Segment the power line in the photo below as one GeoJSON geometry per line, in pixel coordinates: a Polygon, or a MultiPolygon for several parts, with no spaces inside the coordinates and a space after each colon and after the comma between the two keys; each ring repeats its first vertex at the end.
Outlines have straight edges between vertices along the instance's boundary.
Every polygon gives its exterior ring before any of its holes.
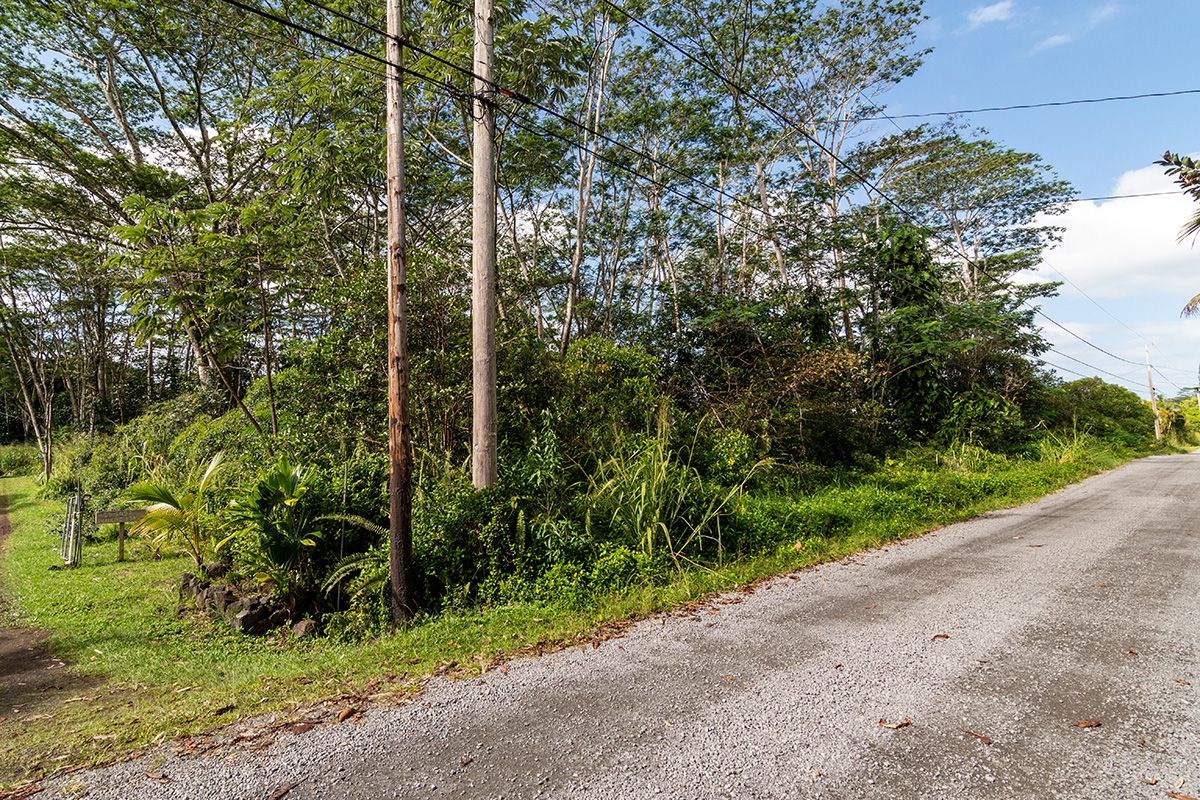
{"type": "Polygon", "coordinates": [[[1051,347],[1047,350],[1068,359],[1100,373],[1121,381],[1123,381],[1140,386],[1135,380],[1103,369],[1051,347]]]}
{"type": "MultiPolygon", "coordinates": [[[[915,216],[786,115],[726,77],[685,49],[664,37],[654,29],[610,0],[601,1],[628,17],[656,39],[678,51],[686,58],[756,103],[791,127],[869,188],[911,222],[915,216]]],[[[492,86],[494,91],[539,109],[559,120],[678,174],[696,184],[721,192],[714,187],[645,153],[600,133],[592,127],[564,115],[518,92],[501,87],[492,81],[485,81],[470,70],[402,40],[402,44],[492,86]]],[[[448,83],[400,65],[393,65],[386,59],[283,17],[236,0],[221,0],[226,3],[249,13],[271,20],[382,64],[394,66],[404,73],[438,86],[456,98],[466,100],[470,96],[448,83]]],[[[540,135],[551,135],[571,145],[585,150],[600,159],[645,180],[757,235],[764,235],[698,200],[629,167],[605,157],[584,145],[541,127],[540,135]]],[[[1071,331],[1038,308],[1033,308],[1035,313],[1099,352],[1126,363],[1138,364],[1114,354],[1071,331]]],[[[308,4],[322,8],[385,36],[389,34],[326,7],[315,0],[303,0],[308,4]]],[[[969,261],[971,257],[935,234],[934,238],[969,261]]],[[[997,284],[1002,283],[981,266],[975,263],[975,269],[997,284]]],[[[513,124],[536,134],[540,133],[510,117],[513,124]]]]}
{"type": "MultiPolygon", "coordinates": [[[[890,119],[914,119],[1021,110],[1103,103],[1134,100],[1171,97],[1200,94],[1200,89],[1187,89],[1183,90],[1126,95],[1109,96],[1105,97],[1008,105],[946,111],[891,115],[890,119]]],[[[865,121],[885,119],[885,116],[861,118],[865,121]]]]}
{"type": "Polygon", "coordinates": [[[1040,359],[1039,360],[1041,363],[1054,369],[1063,372],[1082,378],[1094,378],[1094,375],[1089,375],[1040,359]]]}
{"type": "MultiPolygon", "coordinates": [[[[600,0],[606,5],[625,15],[657,41],[677,51],[687,60],[707,72],[744,97],[754,102],[776,118],[794,129],[852,176],[858,179],[910,222],[915,222],[915,215],[891,197],[811,134],[801,125],[782,112],[723,74],[717,69],[659,32],[654,28],[612,0],[600,0]]],[[[1094,349],[1118,360],[1137,365],[1137,363],[1117,356],[1076,334],[1052,318],[1039,308],[1033,308],[1034,312],[1094,349]]],[[[982,266],[972,260],[968,254],[936,233],[931,237],[943,244],[947,249],[960,255],[969,262],[983,275],[997,284],[1002,284],[982,266]]]]}
{"type": "MultiPolygon", "coordinates": [[[[612,137],[585,123],[571,117],[531,98],[523,93],[502,86],[495,81],[483,78],[470,69],[419,46],[406,37],[396,37],[400,44],[464,75],[487,85],[494,91],[537,109],[596,138],[645,160],[718,194],[750,210],[769,216],[768,212],[749,204],[741,198],[728,193],[723,189],[676,167],[646,152],[633,147],[612,137]]],[[[385,30],[325,4],[319,0],[302,0],[305,4],[322,10],[363,29],[385,37],[390,37],[385,30]]]]}
{"type": "Polygon", "coordinates": [[[1070,203],[1089,202],[1113,200],[1145,198],[1187,194],[1187,190],[1172,190],[1170,191],[1123,194],[1074,198],[1062,202],[1070,203]]]}
{"type": "Polygon", "coordinates": [[[1183,387],[1165,375],[1156,367],[1152,366],[1152,370],[1162,378],[1173,386],[1179,391],[1183,391],[1183,387]]]}
{"type": "MultiPolygon", "coordinates": [[[[726,214],[691,195],[686,194],[623,163],[612,159],[581,143],[573,141],[544,127],[536,130],[510,116],[510,121],[518,127],[538,135],[550,136],[589,153],[602,161],[649,182],[661,189],[691,203],[696,207],[713,213],[723,220],[763,238],[771,238],[768,234],[726,214]]],[[[680,175],[698,185],[714,188],[650,155],[603,135],[586,125],[532,100],[521,93],[499,87],[493,82],[486,82],[496,87],[496,91],[539,109],[570,125],[606,140],[638,156],[680,175]]],[[[296,22],[236,0],[221,1],[247,12],[273,21],[383,64],[391,64],[386,59],[296,22]]],[[[437,86],[460,100],[468,100],[469,96],[446,82],[406,67],[399,67],[403,73],[437,86]]],[[[413,50],[424,53],[468,75],[475,75],[471,71],[419,48],[400,38],[401,43],[413,50]]],[[[311,5],[327,8],[314,0],[303,0],[311,5]]],[[[742,202],[748,209],[766,213],[742,202]]],[[[374,30],[364,23],[359,23],[369,30],[374,30]]],[[[387,37],[386,32],[374,31],[387,37]]]]}

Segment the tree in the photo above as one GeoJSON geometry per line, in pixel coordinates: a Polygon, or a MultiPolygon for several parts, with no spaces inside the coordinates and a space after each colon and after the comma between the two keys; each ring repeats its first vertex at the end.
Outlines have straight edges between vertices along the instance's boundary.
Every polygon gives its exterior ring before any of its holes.
{"type": "MultiPolygon", "coordinates": [[[[1193,158],[1166,151],[1156,164],[1165,167],[1166,174],[1173,177],[1182,190],[1196,202],[1200,204],[1200,166],[1193,158]]],[[[1179,241],[1200,235],[1200,208],[1184,224],[1179,233],[1179,241]]],[[[1200,293],[1190,299],[1182,310],[1182,316],[1191,317],[1200,312],[1200,293]]]]}

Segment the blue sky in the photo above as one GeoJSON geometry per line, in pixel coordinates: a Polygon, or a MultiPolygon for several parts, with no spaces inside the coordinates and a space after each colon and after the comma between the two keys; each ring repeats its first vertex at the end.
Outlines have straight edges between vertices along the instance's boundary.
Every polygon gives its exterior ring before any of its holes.
{"type": "MultiPolygon", "coordinates": [[[[929,0],[925,9],[930,18],[921,31],[922,43],[935,49],[920,72],[886,95],[889,113],[900,114],[1200,88],[1194,45],[1196,0],[1081,0],[972,2],[929,0]]],[[[1059,297],[1045,301],[1042,308],[1053,318],[1114,354],[1140,363],[1149,342],[1152,361],[1166,378],[1156,377],[1156,390],[1170,396],[1181,386],[1195,386],[1200,352],[1200,319],[1182,320],[1178,311],[1200,288],[1200,245],[1176,242],[1176,234],[1192,207],[1183,196],[1076,204],[1059,221],[1066,229],[1063,243],[1048,255],[1038,277],[1059,280],[1065,274],[1078,288],[1064,284],[1059,297]]],[[[1164,149],[1200,152],[1200,95],[975,115],[963,119],[987,130],[990,137],[1016,149],[1039,153],[1084,196],[1167,190],[1175,188],[1153,162],[1164,149]]],[[[1120,382],[1067,358],[1071,356],[1127,379],[1122,383],[1146,396],[1145,370],[1100,353],[1047,323],[1046,336],[1063,355],[1051,353],[1045,359],[1073,370],[1120,382]]]]}

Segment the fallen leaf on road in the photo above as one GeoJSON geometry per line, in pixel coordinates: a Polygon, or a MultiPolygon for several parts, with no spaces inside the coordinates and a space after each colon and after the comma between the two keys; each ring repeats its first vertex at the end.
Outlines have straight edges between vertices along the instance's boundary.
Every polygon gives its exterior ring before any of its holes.
{"type": "Polygon", "coordinates": [[[978,664],[987,664],[991,663],[991,659],[977,659],[978,664]]]}
{"type": "Polygon", "coordinates": [[[337,719],[339,723],[344,721],[357,713],[357,708],[351,706],[344,709],[338,714],[337,719]]]}
{"type": "Polygon", "coordinates": [[[1024,538],[1023,535],[1017,535],[1012,538],[1015,540],[1019,540],[1024,538]]]}
{"type": "Polygon", "coordinates": [[[1183,794],[1169,790],[1165,795],[1173,800],[1200,800],[1200,798],[1190,795],[1183,794]]]}
{"type": "Polygon", "coordinates": [[[990,745],[994,742],[991,738],[985,735],[968,730],[962,728],[962,732],[967,735],[975,738],[985,745],[990,745]]]}
{"type": "Polygon", "coordinates": [[[950,638],[950,635],[947,633],[940,633],[934,634],[931,638],[934,640],[945,640],[950,638]]]}
{"type": "Polygon", "coordinates": [[[267,796],[267,800],[280,800],[284,797],[294,788],[300,783],[298,782],[290,782],[281,785],[278,787],[267,796]]]}
{"type": "Polygon", "coordinates": [[[1134,650],[1128,650],[1126,654],[1127,656],[1136,657],[1138,654],[1138,652],[1134,650]]]}
{"type": "Polygon", "coordinates": [[[1190,686],[1191,684],[1190,682],[1182,679],[1174,679],[1175,683],[1182,686],[1190,686]]]}
{"type": "Polygon", "coordinates": [[[1141,782],[1147,785],[1151,785],[1152,786],[1158,784],[1158,779],[1146,776],[1141,777],[1141,782]]]}
{"type": "Polygon", "coordinates": [[[1183,788],[1185,781],[1183,777],[1179,777],[1175,785],[1176,790],[1183,788]]]}
{"type": "Polygon", "coordinates": [[[812,773],[813,777],[822,777],[824,773],[821,770],[813,768],[812,773]]]}
{"type": "Polygon", "coordinates": [[[145,773],[146,777],[163,784],[169,783],[171,780],[166,774],[158,771],[149,771],[145,773]]]}
{"type": "Polygon", "coordinates": [[[1028,547],[1033,548],[1039,548],[1044,546],[1044,544],[1029,544],[1028,547]]]}
{"type": "Polygon", "coordinates": [[[315,727],[312,723],[304,722],[299,722],[290,726],[290,730],[295,734],[302,734],[311,730],[315,727]]]}
{"type": "Polygon", "coordinates": [[[1093,728],[1101,726],[1101,722],[1096,719],[1085,719],[1077,722],[1073,724],[1074,727],[1083,728],[1093,728]]]}
{"type": "Polygon", "coordinates": [[[1099,582],[1092,585],[1092,588],[1106,588],[1106,584],[1102,582],[1099,582]]]}
{"type": "Polygon", "coordinates": [[[474,761],[474,758],[470,756],[465,756],[460,761],[460,767],[466,767],[474,761]]]}
{"type": "Polygon", "coordinates": [[[883,719],[879,720],[878,724],[883,727],[894,730],[903,728],[911,725],[911,719],[906,718],[899,722],[890,723],[883,719]]]}
{"type": "Polygon", "coordinates": [[[837,661],[834,666],[835,669],[841,669],[843,668],[843,664],[841,661],[837,661]]]}

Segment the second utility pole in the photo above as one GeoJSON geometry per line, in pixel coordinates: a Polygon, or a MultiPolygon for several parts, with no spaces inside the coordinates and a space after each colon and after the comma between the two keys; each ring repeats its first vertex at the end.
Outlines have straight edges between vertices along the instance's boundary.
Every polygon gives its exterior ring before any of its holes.
{"type": "Polygon", "coordinates": [[[472,274],[472,390],[473,406],[472,437],[472,482],[477,489],[493,486],[497,478],[497,414],[495,320],[496,298],[496,167],[494,153],[495,126],[493,69],[494,61],[493,0],[475,0],[474,41],[474,83],[472,159],[473,163],[472,274]]]}
{"type": "Polygon", "coordinates": [[[387,258],[388,344],[388,420],[390,472],[389,483],[389,567],[392,619],[396,625],[410,621],[415,612],[412,554],[411,484],[412,442],[409,414],[409,369],[407,335],[407,266],[406,223],[404,206],[405,182],[403,119],[402,47],[400,43],[403,17],[402,0],[386,0],[386,79],[387,258]]]}
{"type": "Polygon", "coordinates": [[[1157,402],[1152,379],[1152,370],[1149,357],[1148,345],[1145,349],[1145,353],[1148,383],[1151,406],[1154,417],[1155,436],[1157,441],[1163,438],[1162,434],[1161,423],[1158,412],[1157,402]]]}

